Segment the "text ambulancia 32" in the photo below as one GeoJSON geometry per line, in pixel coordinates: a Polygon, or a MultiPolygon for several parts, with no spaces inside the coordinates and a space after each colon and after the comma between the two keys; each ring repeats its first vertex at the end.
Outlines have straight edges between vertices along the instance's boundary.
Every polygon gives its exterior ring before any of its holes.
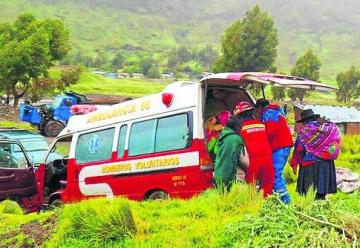
{"type": "Polygon", "coordinates": [[[66,203],[99,196],[113,197],[122,195],[135,200],[167,198],[189,198],[213,186],[213,160],[207,151],[205,129],[205,120],[219,111],[232,110],[238,101],[246,101],[254,105],[254,99],[247,90],[254,84],[321,90],[332,90],[330,86],[301,78],[267,73],[220,73],[203,78],[200,83],[190,82],[177,82],[170,84],[160,93],[125,102],[83,115],[71,117],[69,123],[54,142],[36,173],[37,185],[37,194],[32,197],[32,202],[39,204],[66,203]],[[53,159],[52,153],[62,154],[62,159],[53,159]]]}

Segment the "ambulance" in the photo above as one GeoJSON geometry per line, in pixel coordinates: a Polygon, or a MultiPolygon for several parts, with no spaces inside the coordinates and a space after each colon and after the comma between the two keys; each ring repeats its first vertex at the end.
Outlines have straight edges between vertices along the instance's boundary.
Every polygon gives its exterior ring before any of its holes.
{"type": "Polygon", "coordinates": [[[107,197],[124,196],[134,200],[177,198],[186,199],[199,194],[213,185],[213,157],[208,154],[205,130],[205,121],[219,111],[232,111],[237,102],[244,101],[254,104],[255,100],[248,91],[257,84],[263,88],[267,85],[282,87],[327,91],[337,89],[328,85],[297,77],[266,73],[221,73],[207,76],[199,82],[182,81],[169,84],[162,92],[111,106],[86,114],[71,117],[66,127],[55,140],[43,161],[36,171],[37,189],[37,198],[35,202],[55,205],[77,201],[94,197],[107,197]],[[62,159],[53,159],[52,153],[62,154],[62,159]]]}

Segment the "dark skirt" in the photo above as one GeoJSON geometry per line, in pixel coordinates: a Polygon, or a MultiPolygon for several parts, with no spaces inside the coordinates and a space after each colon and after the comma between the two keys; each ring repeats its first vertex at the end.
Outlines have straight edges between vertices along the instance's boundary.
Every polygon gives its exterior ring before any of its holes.
{"type": "Polygon", "coordinates": [[[312,185],[315,191],[316,190],[317,194],[322,195],[330,194],[338,192],[337,191],[336,176],[336,171],[335,166],[333,160],[320,160],[314,164],[304,167],[300,167],[299,174],[297,182],[297,192],[301,194],[306,194],[312,185]]]}

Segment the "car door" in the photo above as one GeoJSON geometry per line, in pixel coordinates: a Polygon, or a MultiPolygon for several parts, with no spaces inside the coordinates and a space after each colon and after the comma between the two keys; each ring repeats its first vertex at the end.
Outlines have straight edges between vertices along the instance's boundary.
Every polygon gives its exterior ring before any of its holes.
{"type": "Polygon", "coordinates": [[[13,198],[32,196],[36,194],[36,183],[34,170],[27,157],[22,146],[18,142],[14,141],[4,140],[0,140],[0,199],[13,198]],[[13,149],[19,150],[22,152],[22,156],[12,154],[13,149]]]}

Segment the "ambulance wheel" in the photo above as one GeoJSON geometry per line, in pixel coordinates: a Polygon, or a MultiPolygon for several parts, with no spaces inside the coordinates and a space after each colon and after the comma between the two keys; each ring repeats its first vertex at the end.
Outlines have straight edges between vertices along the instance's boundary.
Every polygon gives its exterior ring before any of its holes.
{"type": "Polygon", "coordinates": [[[46,124],[45,129],[45,135],[48,137],[55,137],[64,129],[64,125],[60,122],[56,121],[50,121],[46,124]]]}
{"type": "Polygon", "coordinates": [[[50,208],[59,208],[63,206],[64,204],[62,200],[60,199],[57,199],[53,200],[50,204],[50,208]]]}
{"type": "Polygon", "coordinates": [[[157,191],[152,191],[151,194],[150,192],[146,198],[148,200],[164,200],[169,199],[169,195],[165,192],[161,190],[155,190],[157,191]]]}

